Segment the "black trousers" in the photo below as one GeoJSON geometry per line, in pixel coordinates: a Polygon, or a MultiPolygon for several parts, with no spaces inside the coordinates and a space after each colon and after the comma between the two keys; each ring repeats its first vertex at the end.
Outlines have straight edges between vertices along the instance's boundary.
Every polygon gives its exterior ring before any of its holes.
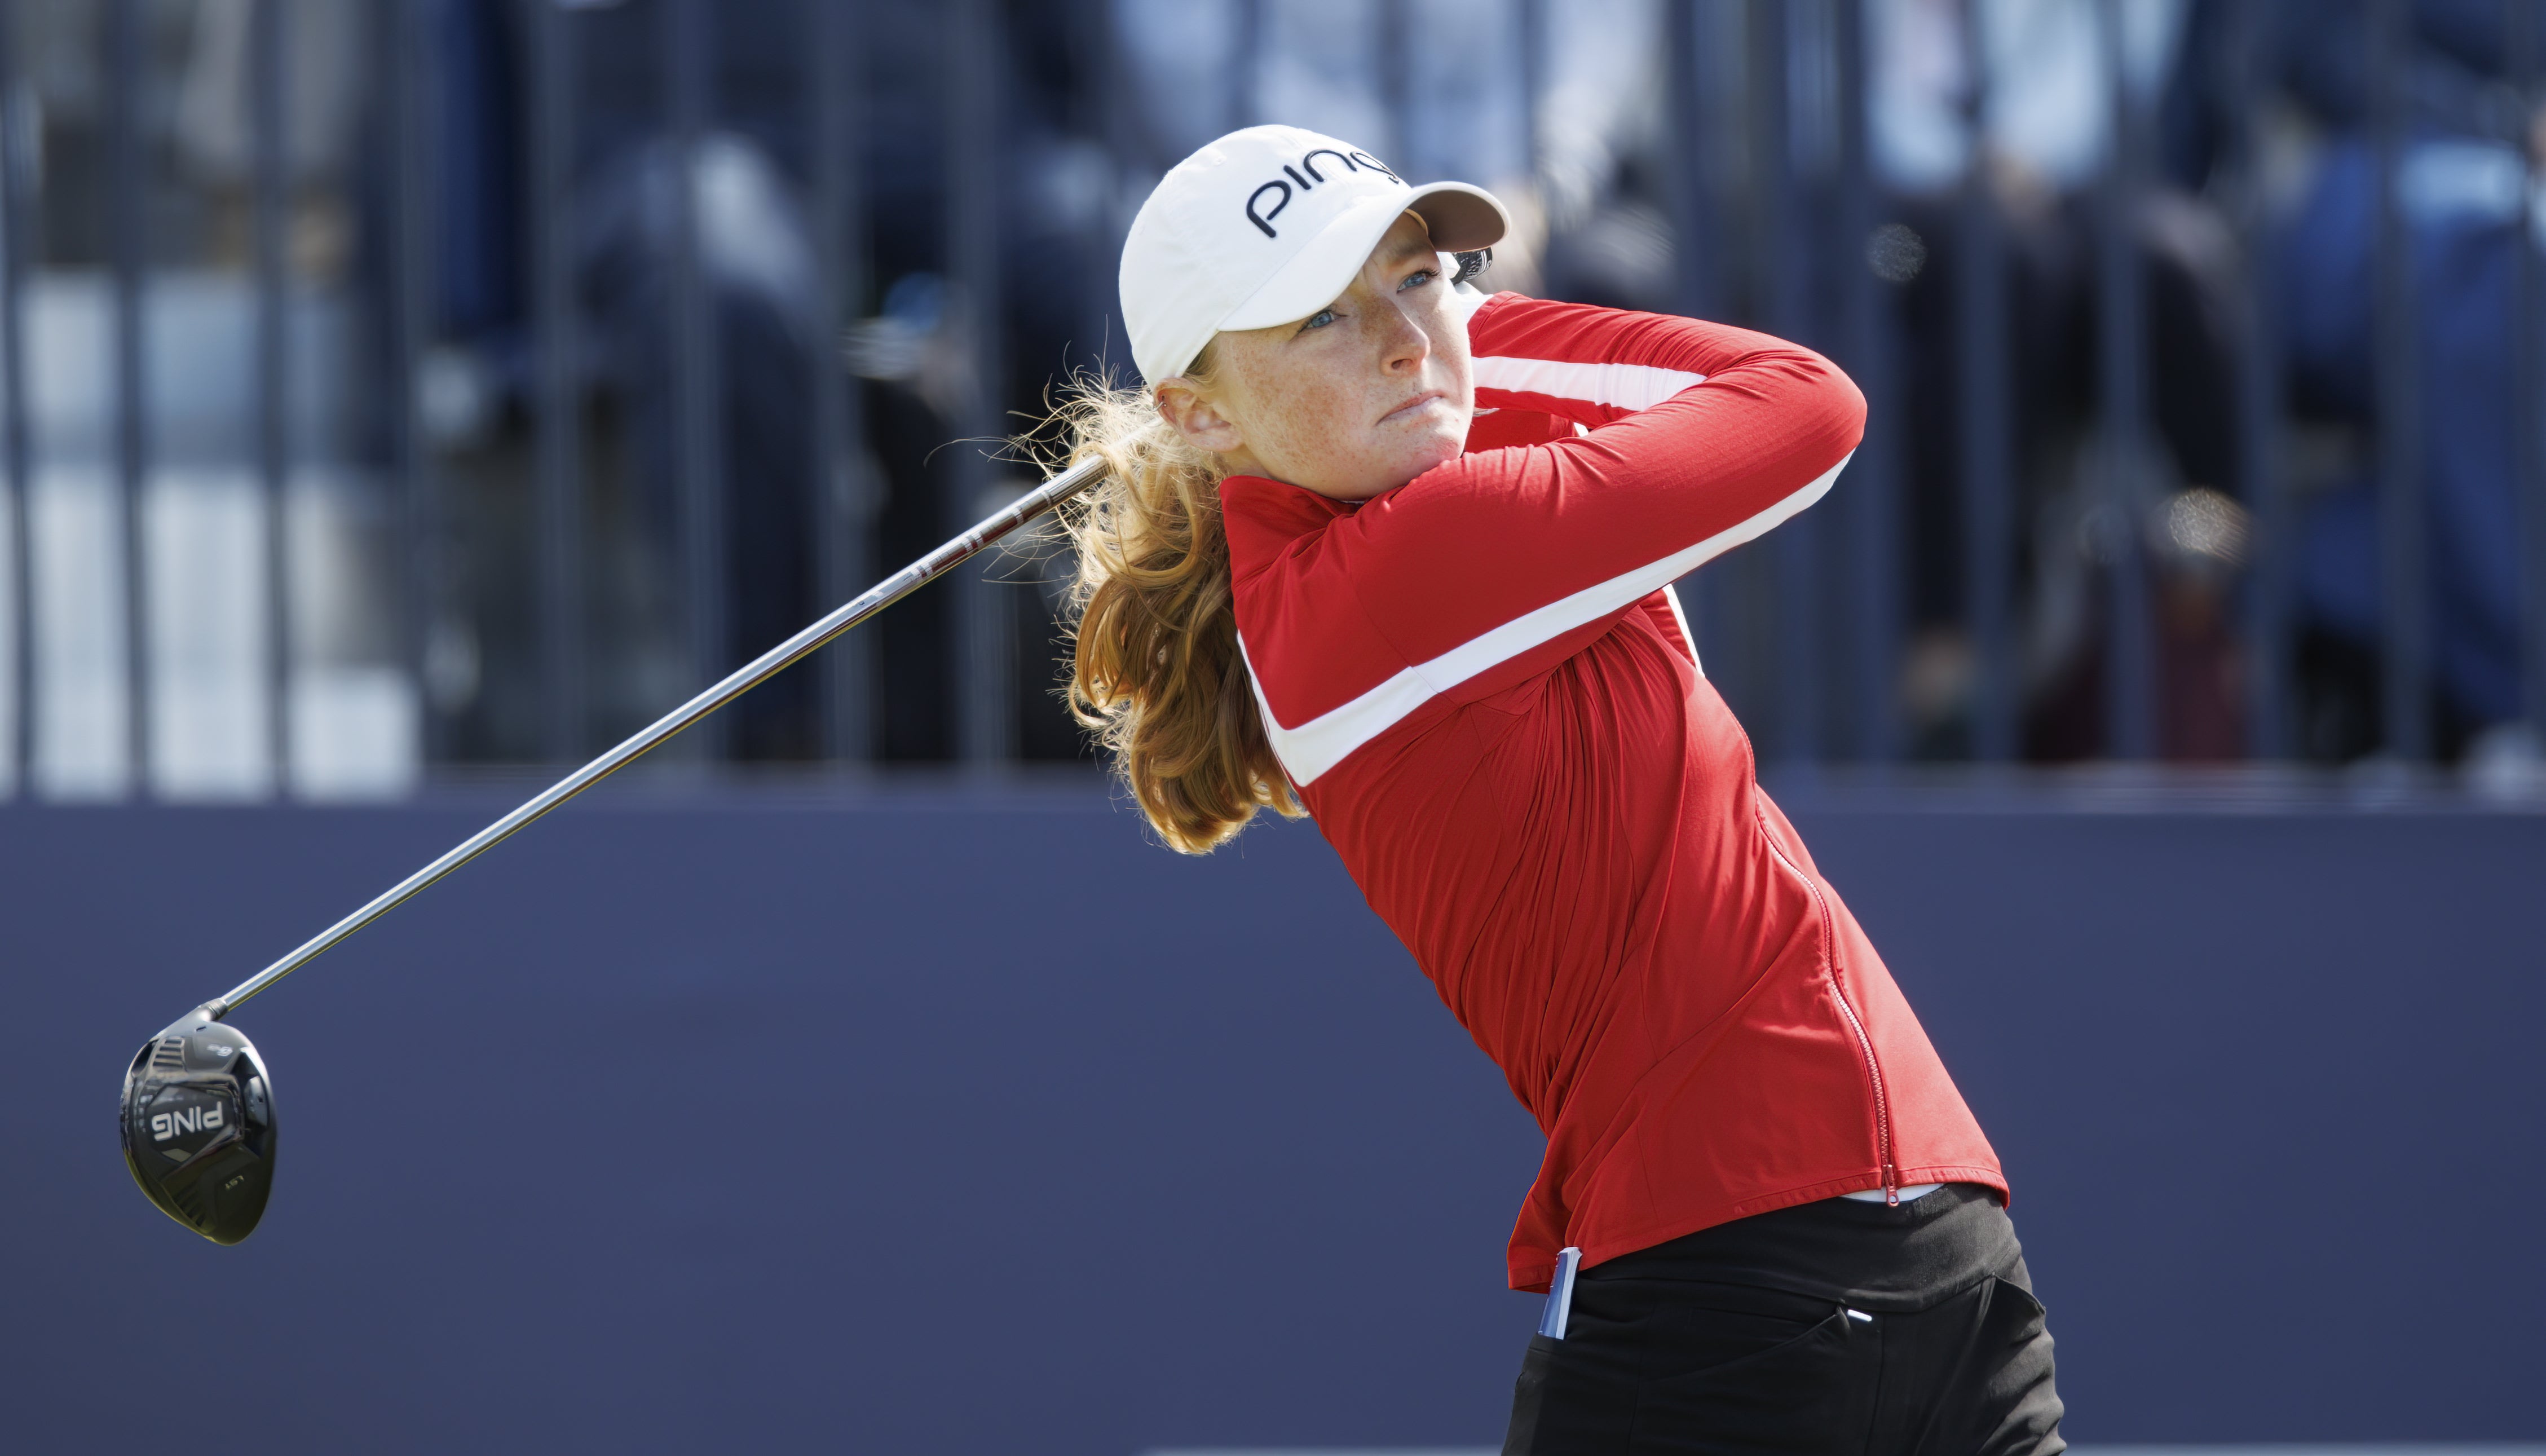
{"type": "Polygon", "coordinates": [[[1662,1456],[1666,1453],[1809,1453],[1820,1456],[2051,1456],[2064,1450],[2050,1337],[2008,1218],[1988,1189],[1957,1183],[1903,1206],[1833,1199],[1740,1220],[1611,1260],[1579,1275],[1565,1338],[1534,1337],[1521,1372],[1504,1456],[1662,1456]]]}

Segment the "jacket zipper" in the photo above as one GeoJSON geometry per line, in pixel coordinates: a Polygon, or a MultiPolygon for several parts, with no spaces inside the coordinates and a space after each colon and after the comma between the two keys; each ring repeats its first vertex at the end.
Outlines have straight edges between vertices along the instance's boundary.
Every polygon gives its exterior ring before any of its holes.
{"type": "Polygon", "coordinates": [[[1899,1179],[1893,1154],[1887,1094],[1881,1071],[1867,1031],[1847,995],[1837,961],[1834,920],[1821,886],[1784,853],[1761,815],[1757,822],[1764,841],[1777,860],[1811,892],[1819,914],[1825,949],[1825,961],[1834,996],[1856,1040],[1869,1076],[1875,1107],[1879,1156],[1887,1206],[1899,1205],[1899,1179]]]}

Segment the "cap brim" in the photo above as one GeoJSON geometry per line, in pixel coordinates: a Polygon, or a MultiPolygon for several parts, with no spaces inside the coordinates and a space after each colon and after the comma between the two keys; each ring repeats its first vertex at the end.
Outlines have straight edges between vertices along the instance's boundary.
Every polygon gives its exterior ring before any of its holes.
{"type": "Polygon", "coordinates": [[[1511,226],[1511,219],[1499,200],[1481,188],[1458,182],[1443,182],[1416,188],[1406,208],[1423,216],[1429,227],[1436,251],[1465,252],[1490,247],[1500,242],[1511,226]]]}
{"type": "Polygon", "coordinates": [[[1310,316],[1343,293],[1398,217],[1409,210],[1425,219],[1436,252],[1461,252],[1490,247],[1503,237],[1511,222],[1500,202],[1485,190],[1464,183],[1442,182],[1414,188],[1410,194],[1371,199],[1343,213],[1218,325],[1220,332],[1270,327],[1310,316]]]}

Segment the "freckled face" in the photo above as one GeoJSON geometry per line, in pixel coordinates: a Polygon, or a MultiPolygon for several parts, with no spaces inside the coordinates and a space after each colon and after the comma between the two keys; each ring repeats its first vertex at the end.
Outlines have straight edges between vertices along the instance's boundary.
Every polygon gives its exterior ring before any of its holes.
{"type": "Polygon", "coordinates": [[[1351,285],[1326,307],[1297,323],[1216,336],[1207,389],[1180,379],[1162,382],[1156,390],[1161,411],[1196,444],[1220,454],[1234,472],[1266,475],[1336,499],[1359,500],[1393,488],[1461,454],[1473,414],[1474,388],[1466,331],[1422,219],[1407,213],[1382,238],[1351,285]]]}

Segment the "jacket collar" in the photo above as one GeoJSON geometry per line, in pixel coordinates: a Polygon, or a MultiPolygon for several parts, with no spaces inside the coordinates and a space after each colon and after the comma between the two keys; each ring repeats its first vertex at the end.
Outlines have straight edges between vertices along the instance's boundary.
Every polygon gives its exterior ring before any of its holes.
{"type": "Polygon", "coordinates": [[[1243,577],[1269,564],[1296,543],[1318,532],[1336,520],[1353,514],[1363,502],[1340,502],[1308,489],[1261,476],[1240,474],[1225,477],[1220,488],[1224,529],[1229,540],[1233,575],[1243,577]]]}

